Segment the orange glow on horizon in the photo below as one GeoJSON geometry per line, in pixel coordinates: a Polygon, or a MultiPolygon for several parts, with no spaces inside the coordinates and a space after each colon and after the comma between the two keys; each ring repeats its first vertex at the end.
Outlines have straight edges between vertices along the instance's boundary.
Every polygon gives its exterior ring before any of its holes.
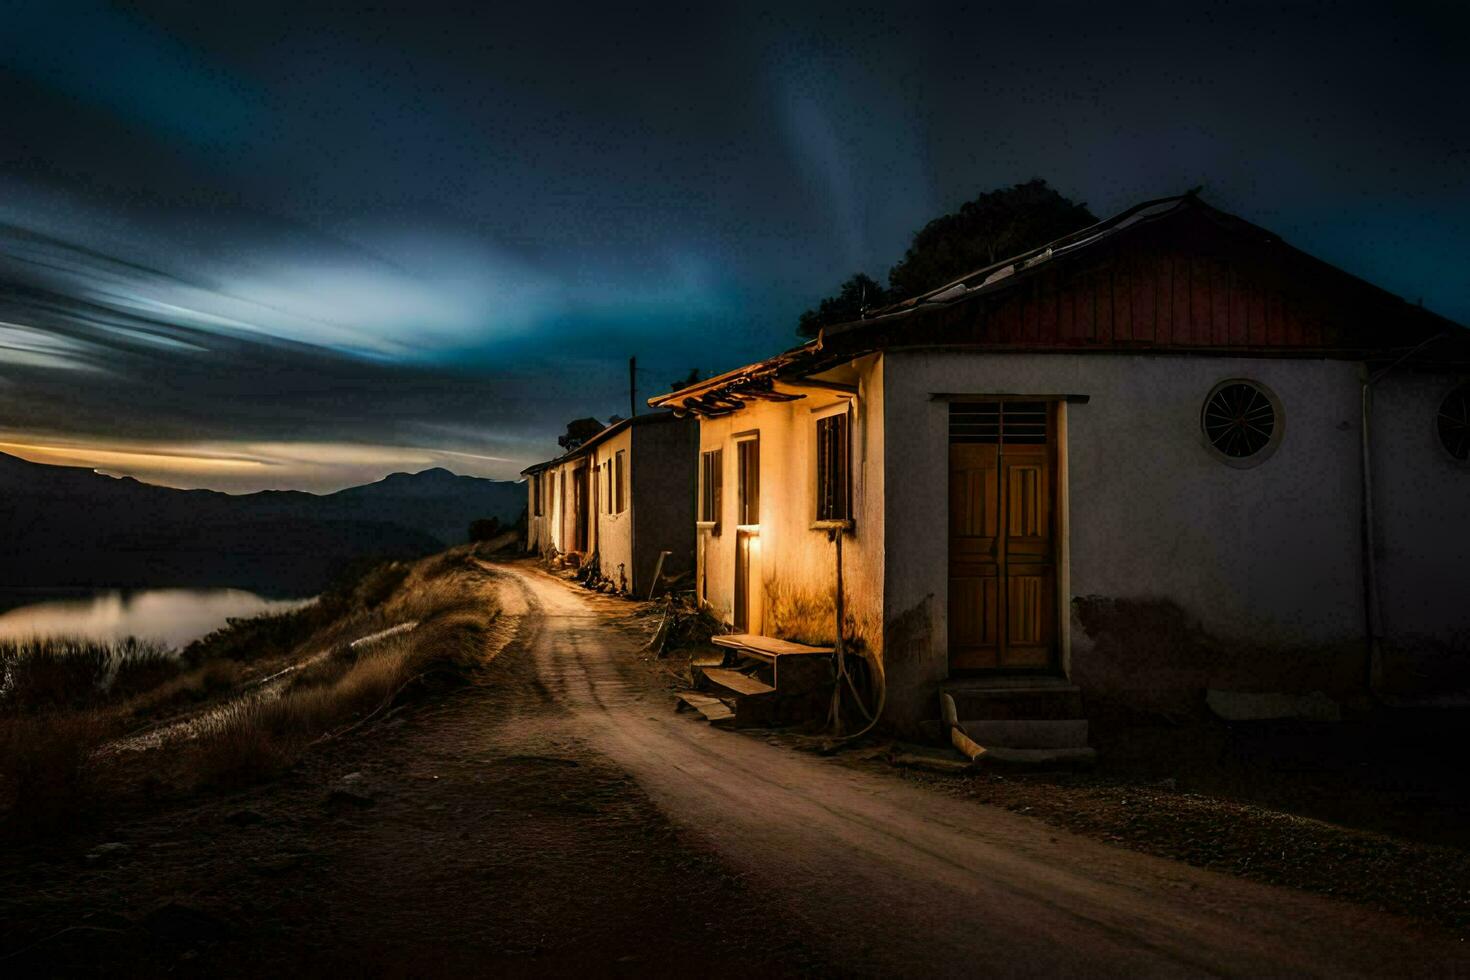
{"type": "Polygon", "coordinates": [[[438,466],[480,477],[515,480],[524,462],[507,457],[448,449],[324,442],[256,442],[156,445],[109,441],[87,442],[58,439],[33,440],[18,432],[0,433],[0,451],[39,464],[88,468],[110,476],[128,476],[147,483],[182,489],[208,488],[234,493],[273,489],[299,489],[323,493],[379,480],[393,472],[415,472],[438,466]]]}

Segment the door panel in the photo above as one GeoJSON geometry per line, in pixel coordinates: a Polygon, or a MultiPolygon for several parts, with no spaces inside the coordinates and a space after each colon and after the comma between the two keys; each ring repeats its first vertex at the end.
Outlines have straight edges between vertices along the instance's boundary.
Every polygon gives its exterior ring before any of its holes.
{"type": "Polygon", "coordinates": [[[998,543],[997,446],[958,444],[950,446],[950,643],[952,664],[966,670],[997,666],[1000,647],[1000,572],[998,543]]]}
{"type": "Polygon", "coordinates": [[[950,667],[954,670],[1007,669],[1043,669],[1054,665],[1056,625],[1053,460],[1051,409],[1038,410],[1037,403],[1024,403],[1008,416],[1008,402],[961,408],[963,424],[952,425],[950,445],[949,608],[950,667]]]}

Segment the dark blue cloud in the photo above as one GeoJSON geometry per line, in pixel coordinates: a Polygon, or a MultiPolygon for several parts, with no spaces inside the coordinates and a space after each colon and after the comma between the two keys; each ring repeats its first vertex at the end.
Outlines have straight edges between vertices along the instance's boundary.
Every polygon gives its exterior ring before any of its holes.
{"type": "Polygon", "coordinates": [[[1470,107],[1457,97],[1467,66],[1465,10],[1449,4],[1392,5],[1343,16],[1331,5],[973,5],[542,7],[432,4],[356,11],[300,3],[223,7],[153,0],[134,4],[17,4],[0,9],[0,92],[9,133],[0,150],[0,410],[10,431],[78,440],[207,438],[211,444],[294,441],[414,447],[509,458],[485,470],[508,473],[555,448],[551,438],[567,416],[626,412],[626,357],[638,355],[646,394],[695,367],[717,371],[787,346],[796,313],[853,270],[882,276],[921,223],[983,190],[1040,174],[1100,214],[1202,183],[1211,202],[1272,228],[1297,245],[1460,321],[1470,320],[1470,291],[1461,263],[1470,229],[1470,107]]]}

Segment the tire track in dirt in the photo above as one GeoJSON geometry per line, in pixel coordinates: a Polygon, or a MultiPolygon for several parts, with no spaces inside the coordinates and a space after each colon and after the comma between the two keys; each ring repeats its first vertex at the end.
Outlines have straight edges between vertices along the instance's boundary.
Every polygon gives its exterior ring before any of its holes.
{"type": "Polygon", "coordinates": [[[777,748],[751,735],[717,730],[674,712],[666,691],[657,693],[639,659],[640,638],[629,631],[615,601],[581,591],[527,566],[506,569],[525,583],[542,624],[531,646],[536,667],[569,715],[569,724],[633,775],[668,817],[708,841],[728,863],[748,875],[770,916],[803,924],[830,963],[887,973],[1001,973],[1341,975],[1442,971],[1467,965],[1465,948],[1447,933],[1346,903],[1249,882],[1079,838],[1028,818],[924,790],[894,775],[857,770],[840,762],[777,748]]]}

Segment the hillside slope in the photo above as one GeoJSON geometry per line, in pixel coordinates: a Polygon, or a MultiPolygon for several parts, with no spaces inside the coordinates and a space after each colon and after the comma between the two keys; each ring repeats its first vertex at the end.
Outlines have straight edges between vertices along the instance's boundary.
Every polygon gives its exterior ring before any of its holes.
{"type": "Polygon", "coordinates": [[[288,490],[232,495],[206,490],[179,490],[101,475],[85,468],[42,465],[0,453],[0,587],[120,586],[235,586],[284,595],[315,591],[346,563],[362,557],[415,557],[463,541],[470,521],[491,516],[512,523],[524,508],[524,488],[516,483],[458,476],[442,469],[394,474],[378,482],[323,495],[288,490]]]}

